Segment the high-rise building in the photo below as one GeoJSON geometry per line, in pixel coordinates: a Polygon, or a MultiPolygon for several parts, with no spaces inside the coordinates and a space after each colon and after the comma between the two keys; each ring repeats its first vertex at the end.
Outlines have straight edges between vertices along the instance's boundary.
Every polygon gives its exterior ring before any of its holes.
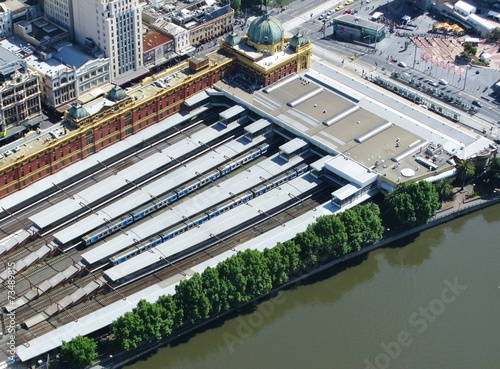
{"type": "Polygon", "coordinates": [[[73,37],[73,27],[72,0],[43,0],[44,13],[48,20],[70,32],[73,37]]]}
{"type": "Polygon", "coordinates": [[[142,23],[141,6],[140,0],[73,0],[73,21],[75,38],[78,43],[83,45],[91,39],[110,60],[110,77],[112,81],[124,82],[124,75],[131,79],[147,72],[143,65],[142,23]]]}

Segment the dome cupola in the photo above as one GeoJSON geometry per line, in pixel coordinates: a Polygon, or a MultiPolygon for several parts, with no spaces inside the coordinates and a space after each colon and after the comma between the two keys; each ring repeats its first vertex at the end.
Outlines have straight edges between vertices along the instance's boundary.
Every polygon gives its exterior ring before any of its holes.
{"type": "Polygon", "coordinates": [[[88,112],[81,104],[77,103],[76,102],[68,111],[68,115],[72,118],[76,120],[78,120],[86,117],[90,115],[89,114],[88,112]]]}
{"type": "Polygon", "coordinates": [[[273,17],[272,17],[266,12],[263,16],[254,20],[250,25],[248,32],[248,39],[253,42],[257,44],[264,45],[270,45],[279,42],[283,39],[284,34],[284,30],[280,21],[273,17]]]}

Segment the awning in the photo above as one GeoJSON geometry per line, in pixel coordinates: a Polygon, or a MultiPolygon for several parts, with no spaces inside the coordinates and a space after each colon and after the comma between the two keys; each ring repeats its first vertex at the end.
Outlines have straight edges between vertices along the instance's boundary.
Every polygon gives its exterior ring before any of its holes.
{"type": "Polygon", "coordinates": [[[395,190],[396,188],[389,184],[385,182],[381,182],[380,184],[380,188],[381,188],[386,191],[389,192],[391,192],[395,190]]]}
{"type": "Polygon", "coordinates": [[[454,167],[454,169],[444,172],[440,173],[440,174],[430,177],[423,179],[427,182],[433,183],[439,181],[439,180],[455,176],[457,172],[457,171],[454,167]]]}

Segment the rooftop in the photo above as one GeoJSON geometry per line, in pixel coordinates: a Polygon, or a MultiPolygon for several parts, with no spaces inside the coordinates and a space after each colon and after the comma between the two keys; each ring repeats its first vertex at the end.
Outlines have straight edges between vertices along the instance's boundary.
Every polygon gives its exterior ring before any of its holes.
{"type": "Polygon", "coordinates": [[[158,46],[174,40],[172,38],[155,31],[152,32],[150,32],[143,37],[143,51],[146,52],[157,47],[158,46]]]}
{"type": "Polygon", "coordinates": [[[78,69],[97,59],[85,54],[80,47],[69,42],[65,41],[52,45],[52,57],[44,61],[38,56],[34,54],[34,48],[26,42],[15,36],[12,36],[8,38],[0,41],[0,46],[10,52],[23,58],[27,63],[31,67],[43,75],[55,75],[60,72],[64,71],[68,71],[74,68],[78,69]]]}

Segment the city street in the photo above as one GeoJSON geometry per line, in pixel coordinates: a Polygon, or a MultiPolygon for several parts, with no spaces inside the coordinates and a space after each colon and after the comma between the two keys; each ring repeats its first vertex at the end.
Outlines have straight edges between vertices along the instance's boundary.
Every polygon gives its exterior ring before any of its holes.
{"type": "MultiPolygon", "coordinates": [[[[317,19],[321,14],[334,9],[339,2],[327,2],[315,1],[311,2],[297,1],[291,4],[289,9],[272,15],[281,21],[286,31],[293,34],[299,29],[315,46],[313,53],[321,58],[326,51],[338,55],[339,60],[349,61],[350,67],[359,73],[363,70],[390,75],[392,71],[407,73],[413,78],[421,82],[445,80],[447,85],[438,85],[436,89],[470,104],[475,100],[479,100],[481,107],[476,106],[478,111],[473,117],[478,121],[477,128],[480,132],[490,134],[494,139],[498,134],[500,115],[500,106],[492,86],[500,80],[500,70],[486,67],[463,64],[443,69],[444,60],[440,65],[422,60],[422,50],[416,47],[408,36],[427,36],[427,32],[436,21],[431,14],[417,13],[414,8],[408,5],[381,0],[375,0],[367,4],[362,1],[357,1],[347,7],[358,11],[358,15],[368,20],[375,11],[381,11],[394,22],[406,15],[412,16],[412,26],[400,31],[404,36],[387,32],[387,38],[370,47],[364,45],[344,42],[332,39],[333,29],[317,19]],[[404,62],[408,67],[399,67],[397,62],[404,62]],[[349,57],[354,57],[356,61],[350,62],[349,57]]],[[[332,18],[343,13],[344,9],[331,14],[332,18]]]]}

